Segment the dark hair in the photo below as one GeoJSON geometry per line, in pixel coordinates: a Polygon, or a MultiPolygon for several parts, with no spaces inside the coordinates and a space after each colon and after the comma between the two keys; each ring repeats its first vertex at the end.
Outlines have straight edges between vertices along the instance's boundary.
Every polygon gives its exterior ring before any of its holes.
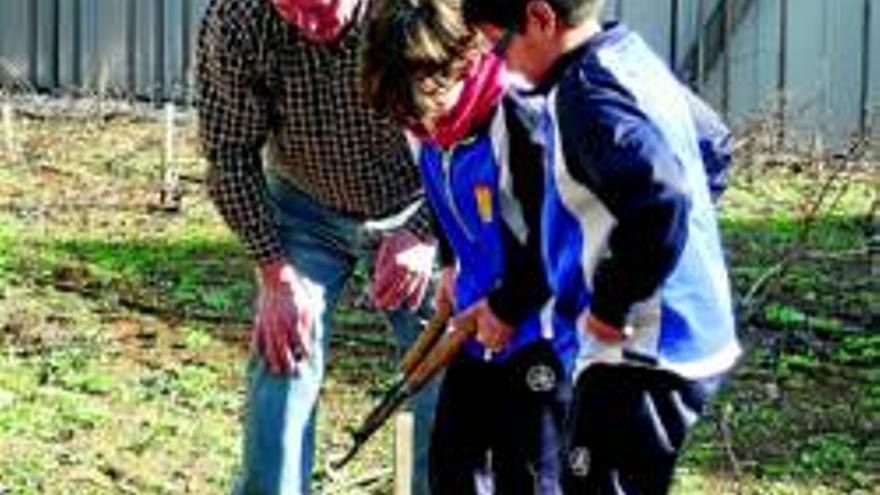
{"type": "Polygon", "coordinates": [[[419,90],[422,80],[431,79],[441,88],[452,82],[457,69],[478,49],[478,34],[465,24],[461,9],[461,0],[383,0],[368,26],[367,41],[362,60],[362,87],[367,101],[374,108],[404,123],[419,121],[435,110],[430,96],[419,90]]]}
{"type": "Polygon", "coordinates": [[[606,0],[463,0],[463,7],[465,20],[469,25],[488,24],[499,28],[520,31],[524,28],[527,6],[531,1],[545,1],[567,25],[574,26],[591,17],[598,16],[606,0]]]}

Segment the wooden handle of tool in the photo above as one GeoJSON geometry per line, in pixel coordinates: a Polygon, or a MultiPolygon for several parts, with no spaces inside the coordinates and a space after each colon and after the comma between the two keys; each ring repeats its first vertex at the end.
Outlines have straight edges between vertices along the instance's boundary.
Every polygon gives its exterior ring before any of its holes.
{"type": "Polygon", "coordinates": [[[451,308],[449,304],[442,304],[428,323],[427,323],[417,339],[406,352],[400,363],[400,370],[405,375],[412,373],[442,335],[445,330],[448,321],[451,315],[451,308]]]}
{"type": "Polygon", "coordinates": [[[476,325],[471,324],[465,327],[458,327],[442,336],[442,339],[436,344],[408,377],[407,382],[412,386],[418,388],[429,380],[441,369],[449,364],[452,360],[460,351],[466,342],[476,334],[476,325]]]}

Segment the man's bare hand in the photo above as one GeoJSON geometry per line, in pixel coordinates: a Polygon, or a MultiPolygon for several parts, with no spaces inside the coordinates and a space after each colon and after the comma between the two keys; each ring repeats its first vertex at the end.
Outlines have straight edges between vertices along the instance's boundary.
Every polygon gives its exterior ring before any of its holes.
{"type": "Polygon", "coordinates": [[[382,242],[377,254],[371,296],[376,307],[387,310],[402,307],[417,308],[421,305],[430,282],[431,273],[433,269],[436,250],[434,245],[423,241],[410,232],[402,231],[389,237],[382,242]]]}
{"type": "Polygon", "coordinates": [[[271,372],[278,374],[291,374],[296,373],[298,362],[308,358],[313,344],[313,307],[310,303],[310,297],[300,277],[291,265],[282,260],[259,268],[259,290],[252,339],[252,347],[264,358],[271,372]]]}
{"type": "Polygon", "coordinates": [[[470,325],[476,325],[476,340],[490,351],[495,352],[501,352],[509,343],[514,333],[515,329],[497,317],[490,307],[486,299],[482,300],[455,317],[452,322],[453,329],[466,328],[470,325]]]}

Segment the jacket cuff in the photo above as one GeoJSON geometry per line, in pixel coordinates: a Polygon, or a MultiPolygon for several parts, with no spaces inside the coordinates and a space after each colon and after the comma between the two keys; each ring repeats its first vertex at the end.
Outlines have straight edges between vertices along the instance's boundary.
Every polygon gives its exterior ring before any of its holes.
{"type": "Polygon", "coordinates": [[[626,318],[629,312],[630,305],[619,298],[604,296],[600,293],[595,293],[590,308],[590,313],[596,318],[607,324],[623,329],[626,323],[626,318]]]}

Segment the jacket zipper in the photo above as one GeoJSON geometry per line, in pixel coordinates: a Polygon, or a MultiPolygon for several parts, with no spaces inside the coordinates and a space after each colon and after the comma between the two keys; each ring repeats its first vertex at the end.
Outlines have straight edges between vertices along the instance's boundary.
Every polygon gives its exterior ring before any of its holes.
{"type": "Polygon", "coordinates": [[[452,172],[451,168],[455,147],[453,146],[447,151],[445,150],[441,151],[443,175],[444,174],[445,191],[450,209],[454,218],[470,242],[475,243],[477,238],[468,227],[463,218],[455,200],[452,183],[452,172]]]}

